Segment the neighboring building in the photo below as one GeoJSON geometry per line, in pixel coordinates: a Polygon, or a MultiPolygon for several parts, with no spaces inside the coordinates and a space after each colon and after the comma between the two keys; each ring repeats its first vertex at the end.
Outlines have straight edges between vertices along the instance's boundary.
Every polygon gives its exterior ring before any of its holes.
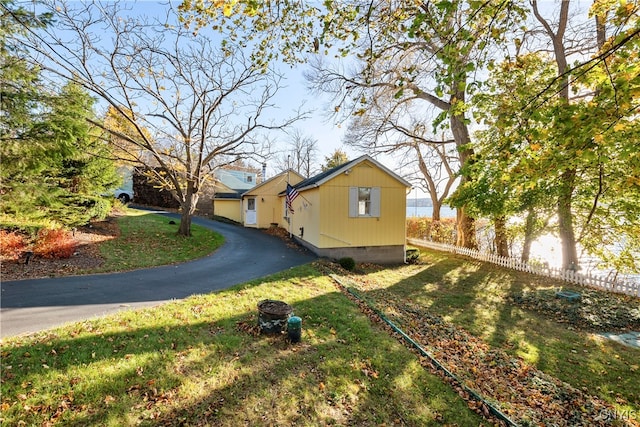
{"type": "Polygon", "coordinates": [[[211,201],[213,210],[213,215],[223,217],[241,223],[243,218],[242,211],[242,193],[250,189],[256,185],[258,176],[257,173],[248,171],[227,169],[218,169],[215,173],[215,181],[213,197],[211,201]]]}
{"type": "MultiPolygon", "coordinates": [[[[344,257],[351,257],[357,262],[396,263],[405,262],[406,226],[406,196],[412,185],[369,156],[365,155],[352,161],[297,183],[294,187],[299,195],[292,201],[293,213],[285,211],[289,223],[287,227],[300,243],[318,255],[336,259],[344,257]]],[[[280,206],[285,207],[283,191],[280,206]]]]}
{"type": "Polygon", "coordinates": [[[258,175],[257,173],[244,170],[224,169],[217,169],[215,172],[215,179],[217,183],[221,183],[228,188],[234,191],[245,191],[250,189],[257,184],[258,175]]]}
{"type": "Polygon", "coordinates": [[[263,228],[267,228],[271,226],[280,226],[286,228],[284,201],[280,194],[286,190],[287,182],[293,185],[305,180],[303,176],[292,170],[288,170],[277,175],[248,190],[242,194],[242,221],[245,227],[263,228]]]}

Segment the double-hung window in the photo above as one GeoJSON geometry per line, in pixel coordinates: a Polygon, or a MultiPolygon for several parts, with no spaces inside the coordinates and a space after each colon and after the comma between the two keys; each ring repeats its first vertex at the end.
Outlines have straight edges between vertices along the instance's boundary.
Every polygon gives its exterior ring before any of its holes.
{"type": "Polygon", "coordinates": [[[380,217],[380,187],[349,187],[349,217],[380,217]]]}

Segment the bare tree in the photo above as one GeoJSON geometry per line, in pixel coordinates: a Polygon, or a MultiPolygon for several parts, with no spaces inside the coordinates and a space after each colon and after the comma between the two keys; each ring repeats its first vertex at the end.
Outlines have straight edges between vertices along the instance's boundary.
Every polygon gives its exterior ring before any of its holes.
{"type": "Polygon", "coordinates": [[[428,193],[433,203],[432,220],[440,221],[440,210],[458,177],[459,161],[454,139],[442,137],[440,141],[429,132],[429,126],[424,125],[424,118],[416,118],[416,112],[411,110],[409,101],[395,102],[384,99],[385,95],[384,90],[374,94],[372,104],[365,114],[355,116],[351,120],[345,138],[345,143],[361,151],[373,154],[391,154],[399,156],[401,168],[412,168],[414,172],[413,180],[428,193]]]}
{"type": "Polygon", "coordinates": [[[116,115],[121,125],[114,128],[107,127],[108,121],[93,123],[115,136],[111,141],[120,141],[140,147],[144,155],[133,160],[148,165],[150,156],[155,167],[149,169],[160,186],[168,190],[179,203],[182,216],[178,234],[191,235],[191,217],[195,210],[201,187],[216,168],[229,162],[254,156],[259,152],[264,132],[283,129],[302,117],[299,112],[277,123],[263,119],[265,110],[271,108],[282,77],[271,70],[258,69],[244,56],[241,48],[226,40],[208,38],[203,31],[196,36],[180,25],[172,8],[168,6],[162,19],[143,19],[123,8],[120,3],[78,2],[60,2],[56,0],[45,0],[43,6],[55,14],[55,26],[36,32],[30,30],[22,42],[31,50],[34,60],[55,79],[73,80],[91,92],[116,115]]]}
{"type": "Polygon", "coordinates": [[[319,152],[318,144],[318,140],[309,135],[305,135],[297,128],[292,131],[284,149],[276,160],[276,168],[282,171],[289,169],[294,170],[303,176],[309,177],[316,173],[319,168],[316,167],[317,161],[317,156],[319,152]]]}

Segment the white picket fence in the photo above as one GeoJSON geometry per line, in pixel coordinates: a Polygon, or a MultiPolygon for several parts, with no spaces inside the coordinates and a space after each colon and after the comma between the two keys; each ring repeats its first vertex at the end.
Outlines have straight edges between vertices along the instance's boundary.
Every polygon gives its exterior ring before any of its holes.
{"type": "Polygon", "coordinates": [[[631,281],[625,281],[615,280],[608,277],[590,274],[583,274],[570,270],[564,270],[537,265],[531,265],[512,258],[504,257],[489,253],[483,253],[479,251],[447,244],[438,243],[419,239],[408,238],[407,241],[413,245],[467,256],[481,261],[488,262],[504,267],[547,277],[554,278],[578,285],[592,287],[609,291],[619,293],[640,297],[640,283],[631,281]]]}

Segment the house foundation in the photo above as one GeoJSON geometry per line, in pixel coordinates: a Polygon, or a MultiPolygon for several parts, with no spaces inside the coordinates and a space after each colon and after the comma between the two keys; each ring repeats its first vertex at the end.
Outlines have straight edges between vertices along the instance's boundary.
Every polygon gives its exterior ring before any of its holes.
{"type": "Polygon", "coordinates": [[[371,246],[349,247],[319,248],[308,242],[294,235],[295,240],[301,245],[308,249],[317,255],[317,256],[337,260],[341,258],[348,257],[352,258],[358,263],[393,264],[400,264],[405,262],[405,245],[371,246]]]}

